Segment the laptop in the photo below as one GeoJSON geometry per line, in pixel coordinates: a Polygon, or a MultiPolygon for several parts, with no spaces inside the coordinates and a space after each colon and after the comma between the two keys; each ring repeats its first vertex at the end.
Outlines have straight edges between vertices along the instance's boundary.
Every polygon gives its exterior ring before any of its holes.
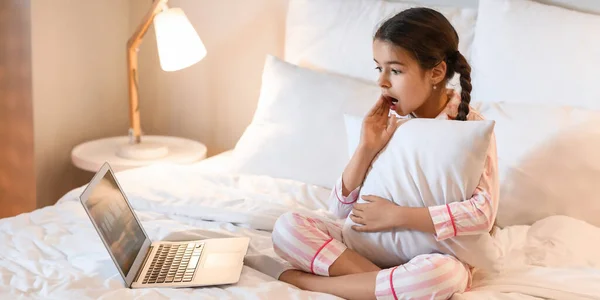
{"type": "Polygon", "coordinates": [[[181,242],[151,241],[148,237],[117,180],[109,164],[105,163],[95,175],[80,197],[82,204],[127,286],[131,288],[174,287],[189,287],[210,286],[236,283],[240,278],[244,260],[250,241],[248,237],[208,239],[181,242]]]}

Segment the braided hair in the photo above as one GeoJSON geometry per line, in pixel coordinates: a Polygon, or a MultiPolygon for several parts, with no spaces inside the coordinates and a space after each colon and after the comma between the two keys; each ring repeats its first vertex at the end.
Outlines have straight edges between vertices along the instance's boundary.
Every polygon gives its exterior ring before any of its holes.
{"type": "Polygon", "coordinates": [[[417,7],[402,11],[384,22],[375,33],[374,39],[390,42],[395,45],[403,48],[413,55],[416,60],[423,69],[431,69],[443,61],[448,65],[444,79],[446,81],[452,78],[456,72],[460,75],[461,95],[461,102],[458,108],[458,113],[455,119],[465,121],[469,113],[470,93],[472,89],[471,80],[471,68],[465,57],[458,50],[459,37],[455,29],[441,13],[429,8],[417,7]]]}

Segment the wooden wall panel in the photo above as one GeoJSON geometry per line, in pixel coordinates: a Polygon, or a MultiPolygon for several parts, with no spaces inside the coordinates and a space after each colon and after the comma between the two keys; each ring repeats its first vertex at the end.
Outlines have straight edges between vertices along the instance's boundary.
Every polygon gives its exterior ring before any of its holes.
{"type": "Polygon", "coordinates": [[[15,215],[35,209],[36,205],[34,153],[31,58],[30,0],[0,0],[0,218],[15,215]]]}

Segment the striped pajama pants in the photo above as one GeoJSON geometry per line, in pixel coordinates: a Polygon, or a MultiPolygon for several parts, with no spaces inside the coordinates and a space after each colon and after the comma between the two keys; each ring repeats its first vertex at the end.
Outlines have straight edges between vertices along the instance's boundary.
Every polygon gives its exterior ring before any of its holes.
{"type": "MultiPolygon", "coordinates": [[[[465,291],[468,287],[471,275],[469,267],[449,255],[435,253],[416,256],[405,264],[380,271],[377,276],[375,286],[375,295],[377,299],[448,299],[455,293],[465,291]]],[[[329,268],[335,261],[347,248],[342,241],[342,225],[332,221],[328,221],[307,217],[297,213],[286,213],[279,218],[275,225],[272,236],[275,252],[290,263],[294,267],[303,271],[323,276],[329,276],[329,268]]]]}

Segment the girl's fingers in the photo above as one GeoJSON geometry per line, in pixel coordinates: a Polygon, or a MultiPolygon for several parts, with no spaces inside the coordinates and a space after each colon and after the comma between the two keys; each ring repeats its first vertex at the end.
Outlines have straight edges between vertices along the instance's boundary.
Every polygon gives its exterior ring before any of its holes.
{"type": "Polygon", "coordinates": [[[378,107],[377,114],[381,116],[387,116],[387,115],[389,112],[389,108],[384,96],[383,95],[380,97],[380,101],[377,103],[379,104],[378,107]]]}
{"type": "Polygon", "coordinates": [[[388,117],[387,131],[393,133],[399,126],[399,119],[392,115],[388,117]]]}
{"type": "Polygon", "coordinates": [[[354,223],[362,225],[365,225],[365,223],[363,219],[355,216],[354,215],[350,215],[350,218],[354,223]]]}
{"type": "Polygon", "coordinates": [[[381,106],[381,102],[382,104],[384,102],[383,95],[381,95],[378,100],[371,109],[368,114],[368,116],[372,116],[378,114],[379,114],[379,110],[381,106]]]}

